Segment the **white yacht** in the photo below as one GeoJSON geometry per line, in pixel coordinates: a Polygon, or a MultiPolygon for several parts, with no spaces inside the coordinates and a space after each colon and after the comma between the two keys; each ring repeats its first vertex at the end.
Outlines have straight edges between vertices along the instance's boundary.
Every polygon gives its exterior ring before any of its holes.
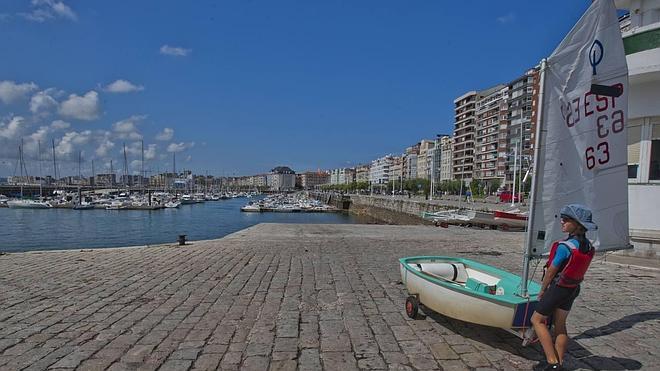
{"type": "Polygon", "coordinates": [[[172,200],[164,204],[165,207],[168,208],[178,208],[181,204],[181,202],[176,200],[172,200]]]}
{"type": "Polygon", "coordinates": [[[7,206],[10,208],[36,209],[48,209],[53,207],[50,204],[46,202],[27,199],[19,199],[17,200],[13,200],[7,201],[7,206]]]}

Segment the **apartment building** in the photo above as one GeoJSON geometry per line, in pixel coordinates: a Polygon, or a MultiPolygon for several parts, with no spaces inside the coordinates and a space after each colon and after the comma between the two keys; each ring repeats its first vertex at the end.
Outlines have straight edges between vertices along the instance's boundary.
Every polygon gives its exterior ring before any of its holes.
{"type": "Polygon", "coordinates": [[[369,182],[372,184],[387,184],[390,179],[390,169],[393,163],[393,158],[390,154],[372,161],[370,168],[369,175],[369,182]]]}
{"type": "Polygon", "coordinates": [[[267,176],[268,187],[272,190],[278,191],[289,190],[293,189],[295,186],[295,172],[288,167],[284,166],[279,166],[271,170],[271,171],[267,176]]]}
{"type": "Polygon", "coordinates": [[[441,155],[440,164],[440,171],[439,180],[440,182],[453,179],[453,137],[449,136],[441,136],[439,146],[441,155]]]}
{"type": "Polygon", "coordinates": [[[479,93],[475,91],[470,91],[455,99],[454,101],[455,119],[454,128],[453,159],[452,170],[454,179],[459,179],[468,182],[473,178],[474,162],[475,130],[475,113],[476,103],[479,97],[479,93]]]}
{"type": "Polygon", "coordinates": [[[476,103],[475,111],[476,119],[474,174],[474,178],[482,180],[492,180],[498,178],[503,179],[505,175],[507,134],[508,114],[508,86],[504,85],[498,85],[490,89],[491,93],[483,95],[476,103]]]}
{"type": "MultiPolygon", "coordinates": [[[[538,88],[538,69],[534,68],[529,70],[524,74],[508,84],[508,123],[506,133],[507,137],[506,141],[506,150],[500,149],[500,155],[507,154],[505,164],[500,166],[505,168],[505,185],[509,188],[513,186],[514,166],[517,179],[515,184],[520,184],[520,182],[531,165],[533,158],[532,134],[536,116],[534,112],[537,108],[537,104],[535,100],[538,88]]],[[[502,130],[501,135],[505,133],[502,130]]]]}
{"type": "Polygon", "coordinates": [[[420,142],[414,145],[406,148],[403,160],[403,167],[404,179],[416,179],[418,172],[418,158],[420,147],[420,142]]]}
{"type": "Polygon", "coordinates": [[[368,182],[369,180],[370,166],[368,165],[359,165],[355,168],[356,170],[355,181],[358,182],[368,182]]]}
{"type": "Polygon", "coordinates": [[[390,168],[390,179],[399,182],[404,179],[404,170],[403,172],[404,166],[403,167],[404,161],[404,157],[402,156],[394,156],[392,159],[392,164],[390,168]]]}
{"type": "Polygon", "coordinates": [[[436,143],[432,140],[422,139],[424,140],[420,141],[419,154],[417,158],[417,178],[421,178],[425,179],[430,180],[431,176],[431,173],[433,149],[436,143]]]}
{"type": "Polygon", "coordinates": [[[299,174],[300,183],[300,187],[304,189],[313,189],[317,186],[331,183],[330,182],[330,174],[324,171],[319,171],[315,172],[304,172],[299,174]]]}
{"type": "Polygon", "coordinates": [[[330,184],[336,185],[337,184],[349,184],[355,182],[356,169],[352,168],[339,168],[331,170],[330,177],[330,184]]]}

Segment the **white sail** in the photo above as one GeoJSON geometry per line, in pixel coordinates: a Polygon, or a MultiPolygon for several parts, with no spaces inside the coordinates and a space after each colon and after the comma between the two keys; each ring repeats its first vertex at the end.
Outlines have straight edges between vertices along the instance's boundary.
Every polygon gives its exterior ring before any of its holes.
{"type": "Polygon", "coordinates": [[[537,186],[530,235],[533,239],[530,254],[538,257],[548,250],[552,241],[562,238],[559,211],[565,204],[578,203],[586,205],[592,209],[594,222],[598,224],[600,230],[587,234],[598,251],[621,249],[629,247],[627,173],[627,117],[628,75],[625,54],[616,11],[612,0],[600,0],[593,3],[548,59],[545,71],[539,136],[540,144],[535,173],[537,186]]]}

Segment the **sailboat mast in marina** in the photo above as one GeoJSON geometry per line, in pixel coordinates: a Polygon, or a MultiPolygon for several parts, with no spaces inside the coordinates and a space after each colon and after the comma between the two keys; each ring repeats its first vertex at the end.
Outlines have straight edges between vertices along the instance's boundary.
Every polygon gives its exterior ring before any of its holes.
{"type": "Polygon", "coordinates": [[[20,199],[16,200],[11,200],[7,202],[7,206],[10,208],[27,209],[25,208],[34,209],[40,209],[51,208],[52,206],[48,203],[41,201],[37,201],[30,199],[24,199],[24,185],[26,181],[29,177],[27,169],[25,162],[24,153],[24,148],[23,139],[21,139],[21,143],[19,146],[19,163],[18,165],[20,169],[20,199]]]}
{"type": "Polygon", "coordinates": [[[616,11],[612,0],[594,1],[574,27],[549,57],[541,62],[537,121],[535,125],[533,173],[529,215],[521,277],[491,266],[462,258],[439,256],[412,257],[400,259],[401,278],[411,295],[406,302],[406,313],[413,318],[420,303],[441,314],[464,321],[512,330],[522,336],[531,325],[530,318],[537,304],[540,286],[529,278],[531,260],[542,258],[553,242],[563,238],[560,226],[559,210],[565,205],[577,203],[587,205],[593,212],[593,217],[600,227],[597,233],[589,232],[588,236],[597,252],[629,248],[627,184],[627,136],[626,132],[628,76],[625,54],[616,11]]]}

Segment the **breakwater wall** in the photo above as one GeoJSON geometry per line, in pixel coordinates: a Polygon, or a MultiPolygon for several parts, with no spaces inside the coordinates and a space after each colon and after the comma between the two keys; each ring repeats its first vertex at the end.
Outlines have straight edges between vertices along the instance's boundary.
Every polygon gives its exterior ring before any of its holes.
{"type": "Polygon", "coordinates": [[[384,197],[361,195],[344,195],[332,193],[311,193],[310,196],[327,204],[358,215],[365,215],[388,224],[431,224],[431,222],[421,219],[422,212],[432,212],[447,209],[447,205],[416,199],[384,197]]]}

